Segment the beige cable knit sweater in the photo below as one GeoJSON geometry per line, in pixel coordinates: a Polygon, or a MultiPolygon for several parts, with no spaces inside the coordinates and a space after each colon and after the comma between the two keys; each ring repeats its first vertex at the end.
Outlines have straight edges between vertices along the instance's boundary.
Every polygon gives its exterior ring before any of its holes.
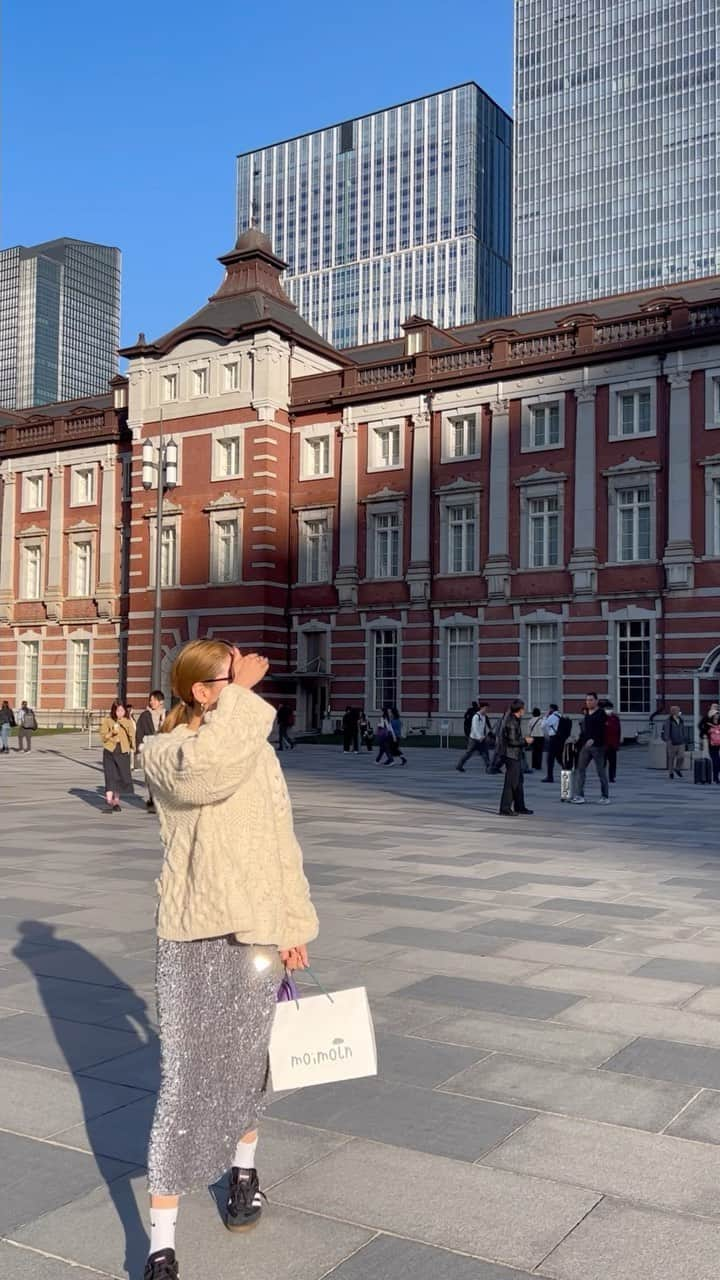
{"type": "Polygon", "coordinates": [[[276,712],[254,692],[230,684],[221,692],[217,705],[196,731],[184,726],[146,739],[142,761],[159,815],[165,854],[160,880],[157,925],[159,938],[181,941],[235,934],[239,943],[271,944],[283,949],[307,943],[317,936],[318,924],[303,871],[301,851],[295,836],[288,793],[275,752],[267,740],[276,712]]]}

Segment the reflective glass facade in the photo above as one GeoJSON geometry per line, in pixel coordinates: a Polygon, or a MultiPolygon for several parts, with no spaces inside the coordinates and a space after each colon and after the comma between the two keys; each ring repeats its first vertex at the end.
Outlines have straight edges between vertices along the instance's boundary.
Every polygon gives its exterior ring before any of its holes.
{"type": "Polygon", "coordinates": [[[0,407],[23,408],[103,392],[117,370],[120,312],[120,251],[114,248],[68,239],[63,239],[28,248],[20,245],[0,252],[0,407]]]}
{"type": "Polygon", "coordinates": [[[328,340],[338,346],[351,346],[398,336],[401,324],[414,313],[447,327],[508,313],[510,300],[511,172],[512,123],[508,115],[473,83],[467,84],[237,157],[237,232],[256,222],[288,265],[284,285],[303,316],[328,340]]]}
{"type": "Polygon", "coordinates": [[[533,310],[720,272],[720,232],[718,116],[718,56],[720,13],[717,0],[543,0],[515,0],[515,120],[514,311],[533,310]]]}

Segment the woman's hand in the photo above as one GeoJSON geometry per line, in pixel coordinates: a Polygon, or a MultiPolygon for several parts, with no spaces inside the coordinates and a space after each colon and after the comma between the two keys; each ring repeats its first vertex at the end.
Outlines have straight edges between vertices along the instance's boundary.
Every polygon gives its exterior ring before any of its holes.
{"type": "Polygon", "coordinates": [[[299,945],[286,950],[280,950],[280,956],[285,968],[291,971],[309,967],[309,962],[307,948],[305,945],[299,945]]]}
{"type": "Polygon", "coordinates": [[[269,665],[268,659],[255,653],[242,655],[238,648],[233,647],[231,672],[232,676],[232,683],[248,689],[254,688],[264,677],[268,671],[269,665]]]}

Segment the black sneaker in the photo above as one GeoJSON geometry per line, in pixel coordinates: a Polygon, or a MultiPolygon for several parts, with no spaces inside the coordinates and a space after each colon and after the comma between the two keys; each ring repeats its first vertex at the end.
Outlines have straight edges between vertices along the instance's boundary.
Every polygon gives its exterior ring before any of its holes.
{"type": "Polygon", "coordinates": [[[157,1251],[149,1256],[145,1268],[143,1280],[179,1280],[179,1272],[177,1259],[173,1248],[157,1251]]]}
{"type": "Polygon", "coordinates": [[[227,1229],[234,1232],[248,1231],[256,1225],[262,1213],[262,1200],[266,1198],[260,1190],[257,1171],[233,1167],[231,1171],[225,1222],[227,1229]]]}

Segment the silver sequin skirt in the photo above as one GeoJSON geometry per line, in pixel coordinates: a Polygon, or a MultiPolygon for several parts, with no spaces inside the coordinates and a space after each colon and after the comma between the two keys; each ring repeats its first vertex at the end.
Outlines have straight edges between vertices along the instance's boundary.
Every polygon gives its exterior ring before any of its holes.
{"type": "Polygon", "coordinates": [[[161,1084],[149,1143],[148,1170],[149,1191],[156,1195],[179,1195],[214,1182],[230,1167],[238,1139],[254,1129],[268,1101],[268,1049],[282,967],[276,948],[239,945],[225,937],[185,942],[158,940],[157,965],[157,990],[161,1053],[161,1084]]]}

